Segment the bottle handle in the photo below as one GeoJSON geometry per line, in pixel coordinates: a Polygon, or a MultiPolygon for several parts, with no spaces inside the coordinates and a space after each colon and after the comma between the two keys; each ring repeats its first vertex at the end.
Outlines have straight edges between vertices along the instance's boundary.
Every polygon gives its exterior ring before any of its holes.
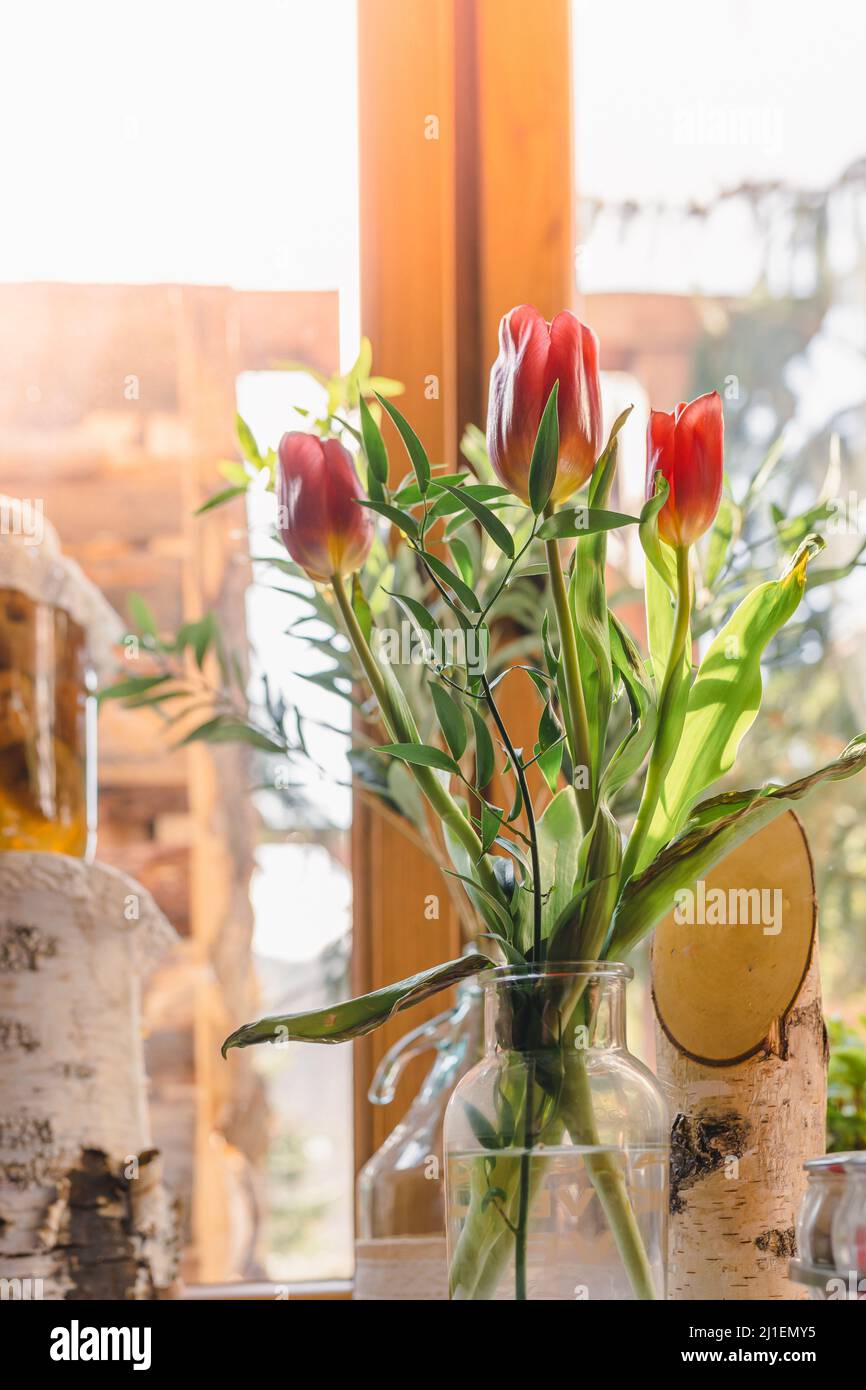
{"type": "Polygon", "coordinates": [[[399,1079],[406,1066],[415,1057],[437,1046],[451,1034],[456,1008],[452,1007],[408,1032],[393,1045],[382,1058],[372,1079],[368,1092],[368,1099],[372,1104],[385,1106],[393,1101],[399,1079]]]}

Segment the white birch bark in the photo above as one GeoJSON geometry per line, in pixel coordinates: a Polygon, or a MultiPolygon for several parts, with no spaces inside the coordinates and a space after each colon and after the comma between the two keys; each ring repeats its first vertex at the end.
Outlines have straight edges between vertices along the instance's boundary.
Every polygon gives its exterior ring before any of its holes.
{"type": "Polygon", "coordinates": [[[176,1275],[176,1219],[162,1183],[160,1156],[152,1149],[141,1038],[140,989],[142,977],[176,937],[146,890],[117,870],[56,854],[12,852],[0,855],[0,1280],[23,1281],[10,1287],[14,1297],[30,1278],[30,1296],[49,1298],[148,1298],[170,1288],[176,1275]]]}
{"type": "Polygon", "coordinates": [[[713,933],[712,925],[677,931],[667,924],[654,944],[653,965],[657,1029],[657,1071],[673,1115],[668,1297],[678,1300],[795,1299],[807,1293],[788,1279],[788,1263],[795,1254],[794,1222],[805,1188],[804,1160],[825,1152],[827,1043],[822,1013],[814,893],[810,859],[801,827],[791,814],[768,828],[715,869],[711,883],[735,888],[778,881],[784,885],[785,917],[779,937],[768,945],[741,925],[730,930],[724,960],[717,956],[714,970],[691,931],[713,933]],[[771,994],[783,955],[794,979],[794,998],[779,1012],[760,1021],[760,1000],[771,994]],[[729,1063],[720,1062],[725,1026],[729,1026],[736,1055],[744,1048],[743,1016],[753,1019],[758,1029],[750,1055],[729,1063]],[[703,1055],[702,1039],[712,1040],[711,1058],[703,1055]]]}

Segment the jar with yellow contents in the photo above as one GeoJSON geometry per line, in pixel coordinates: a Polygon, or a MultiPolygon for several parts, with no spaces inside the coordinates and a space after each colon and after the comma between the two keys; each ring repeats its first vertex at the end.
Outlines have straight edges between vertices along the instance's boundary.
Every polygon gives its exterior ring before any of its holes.
{"type": "Polygon", "coordinates": [[[95,667],[120,630],[119,620],[77,565],[62,554],[56,534],[46,521],[34,528],[17,499],[0,498],[0,850],[40,850],[90,858],[95,848],[95,667]]]}

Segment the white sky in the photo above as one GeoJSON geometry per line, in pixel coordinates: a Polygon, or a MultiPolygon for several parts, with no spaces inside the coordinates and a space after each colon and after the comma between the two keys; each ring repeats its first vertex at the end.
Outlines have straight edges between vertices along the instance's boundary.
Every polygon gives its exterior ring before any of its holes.
{"type": "Polygon", "coordinates": [[[819,188],[866,152],[866,6],[852,0],[721,0],[712,6],[688,0],[656,0],[652,5],[575,0],[573,29],[580,186],[585,192],[603,197],[683,200],[706,198],[745,179],[785,179],[819,188]]]}
{"type": "Polygon", "coordinates": [[[3,229],[0,239],[0,280],[228,283],[241,288],[340,288],[348,357],[357,334],[356,49],[354,0],[234,0],[8,0],[0,14],[3,229]]]}

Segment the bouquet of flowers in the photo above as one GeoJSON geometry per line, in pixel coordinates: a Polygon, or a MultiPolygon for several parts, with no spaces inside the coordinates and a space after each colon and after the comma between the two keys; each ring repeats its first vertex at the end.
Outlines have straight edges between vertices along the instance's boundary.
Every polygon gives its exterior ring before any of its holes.
{"type": "Polygon", "coordinates": [[[639,517],[610,509],[624,411],[603,440],[597,337],[568,311],[547,322],[533,308],[520,305],[503,318],[490,388],[486,446],[497,483],[432,466],[416,432],[385,393],[358,391],[357,462],[331,428],[284,434],[273,467],[281,536],[294,563],[329,596],[368,688],[367,714],[382,727],[376,751],[412,776],[476,925],[476,951],[369,994],[317,1012],[259,1019],[233,1031],[222,1051],[269,1041],[340,1042],[367,1033],[401,1010],[476,973],[504,971],[509,992],[507,1049],[533,1060],[498,1079],[491,1114],[468,1116],[487,1155],[452,1246],[452,1294],[483,1298],[507,1260],[514,1265],[516,1298],[526,1297],[526,1232],[535,1192],[531,1152],[567,1142],[580,1146],[634,1296],[659,1294],[622,1172],[597,1142],[596,1115],[574,1029],[591,1025],[597,1005],[586,968],[568,971],[569,963],[620,962],[673,906],[677,892],[703,876],[733,848],[824,781],[847,778],[866,765],[866,735],[853,741],[830,763],[792,783],[704,796],[731,769],[762,702],[761,662],[768,645],[797,609],[820,538],[806,534],[781,573],[744,593],[694,664],[694,547],[728,544],[730,509],[722,508],[724,466],[722,401],[716,392],[649,416],[645,501],[639,517]],[[645,555],[646,654],[609,604],[606,585],[608,532],[634,526],[645,555]],[[494,670],[489,662],[500,614],[519,580],[546,583],[549,603],[522,659],[494,670]],[[428,680],[422,691],[435,733],[423,737],[376,621],[386,602],[412,623],[428,680]],[[438,599],[435,607],[408,591],[382,592],[384,568],[368,568],[377,529],[399,540],[438,599]],[[497,686],[513,670],[538,708],[534,747],[518,746],[500,709],[497,686]],[[392,419],[412,467],[397,487],[378,420],[392,419]]]}

